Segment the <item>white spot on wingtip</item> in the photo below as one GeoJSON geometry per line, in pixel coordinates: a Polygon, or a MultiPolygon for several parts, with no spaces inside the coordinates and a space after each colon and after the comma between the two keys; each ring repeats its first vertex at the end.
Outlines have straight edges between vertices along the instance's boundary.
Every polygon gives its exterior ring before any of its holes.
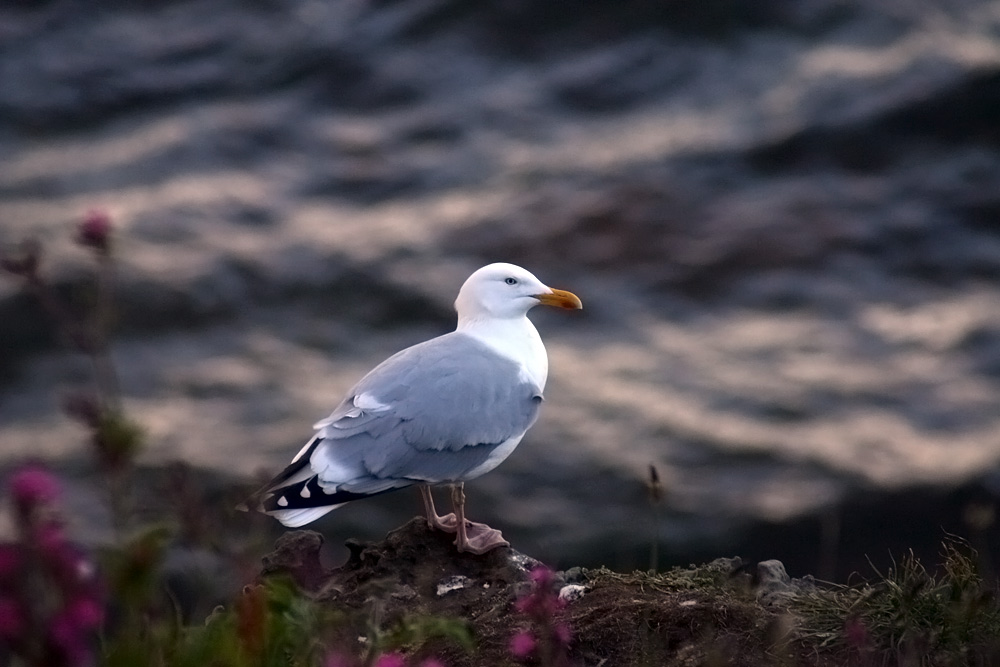
{"type": "Polygon", "coordinates": [[[311,495],[311,493],[308,487],[309,486],[303,486],[303,487],[300,493],[301,497],[305,498],[309,498],[311,495]]]}
{"type": "Polygon", "coordinates": [[[288,501],[284,496],[280,496],[277,502],[278,506],[285,507],[289,505],[288,501]]]}

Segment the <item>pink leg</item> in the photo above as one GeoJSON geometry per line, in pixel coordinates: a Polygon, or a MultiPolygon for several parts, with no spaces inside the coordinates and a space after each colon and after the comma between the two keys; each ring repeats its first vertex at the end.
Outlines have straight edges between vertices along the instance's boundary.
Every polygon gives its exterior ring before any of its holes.
{"type": "Polygon", "coordinates": [[[454,514],[457,518],[457,530],[456,545],[459,552],[469,552],[475,554],[483,554],[495,548],[510,545],[504,538],[499,530],[493,529],[485,524],[472,522],[465,519],[464,506],[465,502],[464,485],[460,483],[452,486],[452,500],[454,508],[454,514]]]}
{"type": "Polygon", "coordinates": [[[445,532],[454,533],[457,531],[457,520],[455,514],[449,514],[442,517],[437,515],[431,490],[428,485],[422,484],[419,488],[422,497],[425,513],[429,529],[438,530],[445,532]]]}

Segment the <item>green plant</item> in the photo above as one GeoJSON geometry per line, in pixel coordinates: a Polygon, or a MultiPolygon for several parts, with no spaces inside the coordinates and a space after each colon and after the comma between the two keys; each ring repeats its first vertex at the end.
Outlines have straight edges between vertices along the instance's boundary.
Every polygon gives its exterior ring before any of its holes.
{"type": "Polygon", "coordinates": [[[60,486],[56,478],[39,465],[28,465],[16,471],[9,480],[8,493],[13,507],[17,537],[16,541],[0,545],[0,647],[5,647],[25,664],[34,667],[76,667],[90,664],[94,656],[98,630],[104,618],[104,590],[91,555],[70,541],[66,533],[59,509],[60,486]]]}
{"type": "Polygon", "coordinates": [[[986,584],[976,572],[974,552],[961,542],[945,542],[940,575],[929,571],[911,552],[884,575],[877,572],[878,579],[853,586],[829,585],[793,598],[790,608],[803,618],[800,635],[821,647],[849,652],[862,664],[901,664],[951,667],[994,664],[1000,653],[1000,606],[995,585],[986,584]]]}
{"type": "Polygon", "coordinates": [[[555,576],[552,570],[544,566],[536,566],[531,573],[532,591],[515,603],[515,609],[528,620],[528,626],[514,634],[510,641],[509,649],[512,656],[519,661],[525,662],[536,660],[545,667],[566,667],[570,664],[568,652],[571,636],[571,629],[562,617],[562,612],[565,607],[565,603],[553,588],[555,584],[555,576]]]}
{"type": "MultiPolygon", "coordinates": [[[[9,481],[19,541],[0,545],[0,663],[8,652],[29,667],[83,667],[97,664],[107,667],[263,667],[357,665],[387,667],[406,664],[398,649],[417,651],[432,639],[444,639],[473,651],[472,637],[465,622],[431,617],[409,617],[388,628],[370,622],[365,645],[345,644],[343,633],[358,623],[301,593],[288,579],[269,578],[246,585],[230,604],[218,607],[203,624],[185,625],[164,578],[164,565],[168,550],[179,537],[173,524],[139,524],[130,506],[135,460],[143,445],[143,428],[124,411],[117,371],[109,348],[114,315],[115,242],[110,215],[91,210],[76,226],[76,242],[89,252],[95,267],[90,296],[83,308],[67,302],[43,274],[43,247],[33,240],[0,255],[0,269],[20,280],[27,291],[35,295],[63,340],[91,361],[91,384],[63,397],[65,412],[87,429],[93,457],[107,493],[116,539],[99,550],[99,559],[73,543],[63,529],[57,477],[39,464],[19,469],[9,481]]],[[[189,479],[173,477],[180,492],[175,504],[190,517],[204,513],[204,507],[194,507],[189,479]]],[[[181,538],[197,534],[185,516],[180,516],[181,538]]],[[[434,658],[426,658],[421,667],[442,667],[434,658]]]]}

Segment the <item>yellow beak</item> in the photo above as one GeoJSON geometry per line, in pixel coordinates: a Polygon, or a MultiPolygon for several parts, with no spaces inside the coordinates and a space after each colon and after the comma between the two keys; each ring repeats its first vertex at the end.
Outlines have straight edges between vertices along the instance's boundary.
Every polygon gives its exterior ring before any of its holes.
{"type": "Polygon", "coordinates": [[[552,289],[552,293],[548,293],[533,295],[542,305],[560,307],[566,309],[583,309],[581,300],[574,294],[567,291],[556,289],[552,289]]]}

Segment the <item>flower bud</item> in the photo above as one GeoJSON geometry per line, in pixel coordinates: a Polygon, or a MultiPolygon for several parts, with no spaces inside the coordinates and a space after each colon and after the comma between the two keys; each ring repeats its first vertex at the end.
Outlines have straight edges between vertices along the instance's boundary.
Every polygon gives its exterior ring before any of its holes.
{"type": "Polygon", "coordinates": [[[10,482],[10,491],[12,499],[20,511],[27,513],[38,507],[51,504],[58,498],[60,490],[58,482],[55,477],[41,466],[29,465],[14,473],[10,482]]]}
{"type": "Polygon", "coordinates": [[[105,210],[93,209],[88,212],[78,227],[76,240],[80,245],[92,248],[101,253],[105,254],[110,251],[110,245],[112,225],[110,216],[105,210]]]}

